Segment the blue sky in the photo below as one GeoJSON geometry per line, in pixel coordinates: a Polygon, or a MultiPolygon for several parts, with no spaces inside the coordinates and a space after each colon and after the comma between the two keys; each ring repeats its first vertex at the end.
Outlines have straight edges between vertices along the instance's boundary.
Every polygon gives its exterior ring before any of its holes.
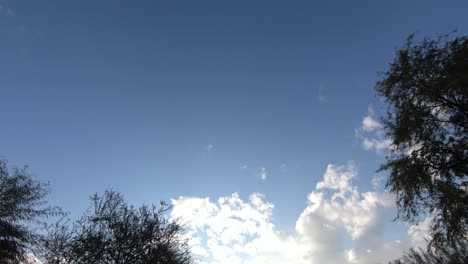
{"type": "MultiPolygon", "coordinates": [[[[361,191],[372,191],[371,181],[386,152],[363,143],[370,132],[378,142],[384,141],[378,126],[366,129],[363,121],[366,116],[376,121],[383,108],[373,93],[373,86],[407,36],[412,33],[431,37],[457,29],[460,35],[468,33],[467,1],[136,1],[0,1],[0,117],[0,157],[20,166],[27,164],[38,179],[51,182],[50,202],[78,215],[87,208],[89,195],[110,188],[120,191],[133,204],[151,203],[183,197],[208,197],[213,201],[236,192],[244,202],[253,193],[264,194],[263,200],[275,205],[270,219],[276,230],[297,233],[298,218],[307,206],[307,195],[315,190],[316,184],[326,178],[328,165],[343,166],[340,172],[350,170],[350,160],[358,172],[352,183],[361,191]],[[267,179],[260,178],[263,171],[267,179]]],[[[384,213],[382,231],[384,239],[405,239],[408,226],[391,222],[395,210],[388,207],[384,213]]],[[[332,221],[344,240],[344,248],[360,243],[346,237],[347,231],[332,221]]],[[[206,261],[217,262],[212,255],[206,261]]]]}

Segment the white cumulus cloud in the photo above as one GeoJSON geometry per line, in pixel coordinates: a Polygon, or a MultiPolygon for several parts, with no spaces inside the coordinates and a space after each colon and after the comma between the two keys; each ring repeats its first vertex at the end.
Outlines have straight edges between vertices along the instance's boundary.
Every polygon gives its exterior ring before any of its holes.
{"type": "Polygon", "coordinates": [[[383,125],[374,118],[374,110],[369,105],[368,109],[368,113],[363,119],[360,127],[356,131],[356,137],[361,141],[362,147],[366,150],[370,151],[374,151],[377,153],[381,153],[390,148],[392,143],[390,139],[386,138],[385,133],[383,129],[383,125]]]}
{"type": "Polygon", "coordinates": [[[173,208],[171,217],[183,219],[187,224],[192,250],[199,263],[295,263],[299,264],[318,263],[384,263],[399,256],[410,247],[421,243],[427,233],[427,229],[424,224],[409,227],[407,236],[397,240],[385,238],[383,230],[385,225],[392,224],[392,221],[384,221],[381,210],[394,210],[394,198],[385,192],[371,191],[360,192],[352,182],[358,175],[356,166],[351,162],[346,165],[328,165],[321,181],[317,183],[307,197],[307,205],[297,219],[293,233],[278,229],[273,222],[273,213],[274,205],[266,200],[263,194],[254,193],[245,201],[236,193],[213,201],[209,198],[191,197],[182,197],[172,200],[173,208]]]}
{"type": "Polygon", "coordinates": [[[376,120],[371,116],[369,115],[365,117],[364,116],[362,123],[362,129],[365,131],[369,132],[377,130],[382,129],[383,126],[376,120]]]}

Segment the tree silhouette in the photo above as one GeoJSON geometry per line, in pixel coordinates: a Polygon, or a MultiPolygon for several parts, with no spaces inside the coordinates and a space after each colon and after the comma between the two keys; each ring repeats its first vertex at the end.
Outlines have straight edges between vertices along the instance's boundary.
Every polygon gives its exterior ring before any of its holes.
{"type": "Polygon", "coordinates": [[[425,38],[419,43],[414,43],[412,35],[408,38],[405,46],[398,51],[390,68],[376,86],[377,94],[388,103],[388,113],[383,120],[387,135],[392,141],[392,146],[386,162],[379,170],[388,170],[390,174],[387,183],[387,188],[396,195],[398,207],[398,217],[404,220],[416,221],[421,214],[435,213],[432,230],[433,239],[430,244],[441,247],[467,239],[468,229],[468,51],[468,37],[458,37],[451,39],[449,35],[444,35],[435,40],[425,38]]]}
{"type": "Polygon", "coordinates": [[[154,264],[158,263],[179,264],[192,263],[187,241],[182,237],[183,227],[177,220],[169,220],[164,213],[170,208],[163,202],[159,208],[144,205],[138,208],[128,205],[124,200],[121,194],[113,191],[106,191],[104,196],[93,195],[91,199],[92,205],[91,211],[84,214],[81,218],[70,225],[67,221],[58,223],[50,229],[48,237],[44,242],[44,257],[47,263],[55,264],[62,263],[68,263],[123,264],[154,264]]]}
{"type": "Polygon", "coordinates": [[[459,241],[451,247],[447,247],[441,248],[436,251],[430,249],[426,250],[419,249],[419,250],[412,249],[399,259],[389,262],[389,264],[442,264],[440,263],[449,264],[463,264],[468,263],[468,241],[459,241]]]}
{"type": "Polygon", "coordinates": [[[17,263],[24,260],[27,251],[32,250],[33,246],[37,245],[37,241],[42,237],[33,228],[34,225],[43,223],[41,219],[51,216],[61,214],[60,209],[46,206],[46,202],[45,197],[49,192],[47,184],[41,183],[33,180],[27,171],[27,168],[20,169],[15,167],[9,172],[5,161],[0,160],[0,263],[17,263]]]}

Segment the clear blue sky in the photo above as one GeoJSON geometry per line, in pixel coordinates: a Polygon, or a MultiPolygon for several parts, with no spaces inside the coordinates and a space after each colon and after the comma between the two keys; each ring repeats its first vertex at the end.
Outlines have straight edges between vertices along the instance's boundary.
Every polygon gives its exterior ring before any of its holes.
{"type": "Polygon", "coordinates": [[[213,199],[236,192],[245,200],[253,192],[263,193],[268,201],[275,204],[274,223],[282,229],[293,230],[296,219],[306,205],[306,196],[322,178],[328,164],[345,164],[352,159],[360,171],[355,183],[364,190],[370,189],[370,181],[384,155],[364,150],[355,134],[371,104],[378,114],[382,109],[372,90],[380,72],[385,71],[396,50],[410,33],[430,37],[457,29],[459,34],[468,34],[468,2],[464,1],[105,1],[3,1],[0,10],[0,157],[20,166],[27,164],[37,179],[51,182],[50,202],[78,215],[88,207],[88,195],[110,188],[120,191],[134,204],[150,203],[182,196],[209,197],[213,199]],[[260,168],[266,168],[267,180],[259,179],[260,168]]]}

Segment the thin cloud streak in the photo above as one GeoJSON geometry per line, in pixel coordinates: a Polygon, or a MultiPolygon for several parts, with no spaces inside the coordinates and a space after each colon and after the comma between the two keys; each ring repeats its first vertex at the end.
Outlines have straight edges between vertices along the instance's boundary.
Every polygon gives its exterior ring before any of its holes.
{"type": "Polygon", "coordinates": [[[328,102],[327,98],[326,98],[324,93],[325,89],[326,89],[324,85],[320,85],[318,91],[318,98],[319,102],[324,103],[328,102]]]}
{"type": "Polygon", "coordinates": [[[268,177],[267,173],[267,169],[263,167],[259,168],[259,175],[258,175],[261,180],[265,181],[268,177]]]}

